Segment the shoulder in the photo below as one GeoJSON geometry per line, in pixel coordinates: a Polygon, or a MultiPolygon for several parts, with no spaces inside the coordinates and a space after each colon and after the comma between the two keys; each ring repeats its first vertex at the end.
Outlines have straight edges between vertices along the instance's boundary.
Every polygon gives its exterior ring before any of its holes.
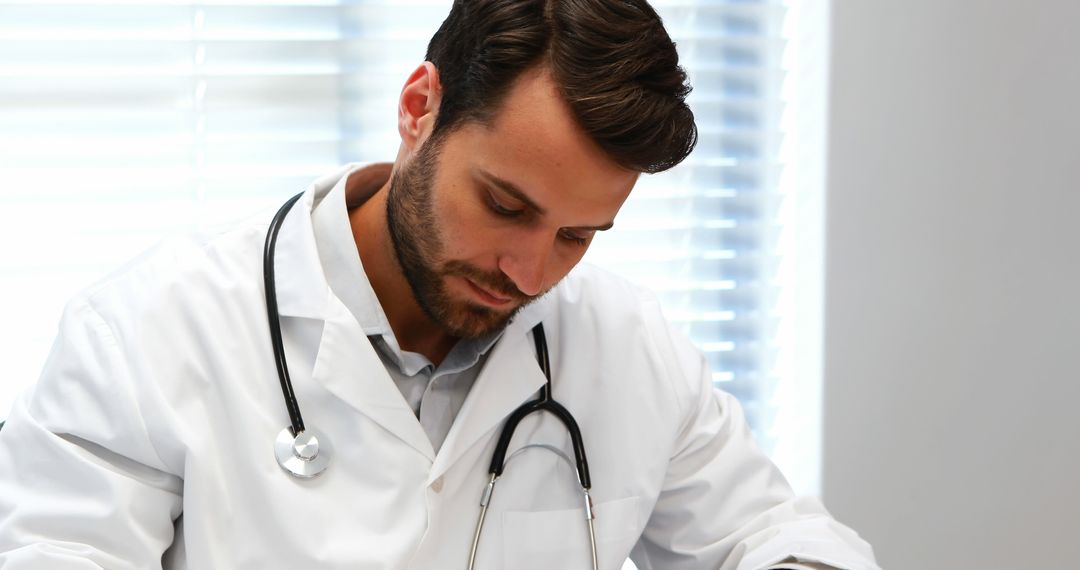
{"type": "Polygon", "coordinates": [[[151,317],[187,311],[209,313],[235,298],[237,293],[247,294],[260,283],[262,242],[267,223],[248,221],[220,231],[190,233],[168,237],[83,289],[73,301],[85,303],[110,323],[131,319],[147,324],[151,317]]]}
{"type": "Polygon", "coordinates": [[[553,290],[559,312],[573,312],[599,326],[617,324],[628,319],[639,319],[646,316],[653,317],[660,317],[660,306],[656,297],[652,292],[637,285],[624,278],[592,264],[582,262],[553,290]]]}
{"type": "Polygon", "coordinates": [[[571,322],[575,328],[582,328],[610,335],[622,345],[639,341],[650,345],[652,351],[660,350],[666,354],[655,354],[667,360],[672,357],[665,348],[674,339],[692,350],[692,346],[681,334],[674,330],[664,315],[660,302],[655,293],[611,272],[591,264],[581,263],[558,285],[554,302],[557,312],[564,321],[571,322]]]}
{"type": "Polygon", "coordinates": [[[551,310],[557,317],[562,332],[572,338],[575,346],[592,346],[597,360],[612,364],[616,361],[632,368],[631,376],[648,376],[648,382],[655,385],[658,379],[682,406],[702,396],[699,381],[707,367],[704,356],[683,333],[671,325],[664,315],[659,299],[654,293],[606,270],[583,262],[572,271],[556,289],[551,310]]]}

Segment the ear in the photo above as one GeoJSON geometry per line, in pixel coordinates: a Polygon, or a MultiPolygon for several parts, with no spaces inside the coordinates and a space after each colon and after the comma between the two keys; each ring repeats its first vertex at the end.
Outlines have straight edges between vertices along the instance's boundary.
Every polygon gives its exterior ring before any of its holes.
{"type": "Polygon", "coordinates": [[[433,129],[441,95],[441,87],[437,68],[430,62],[424,62],[410,75],[403,88],[399,98],[398,119],[399,134],[403,144],[410,149],[414,149],[428,137],[433,129]]]}

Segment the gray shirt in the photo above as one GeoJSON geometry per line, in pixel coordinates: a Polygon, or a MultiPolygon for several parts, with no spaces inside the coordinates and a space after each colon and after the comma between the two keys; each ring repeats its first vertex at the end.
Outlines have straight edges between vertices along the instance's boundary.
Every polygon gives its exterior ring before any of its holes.
{"type": "MultiPolygon", "coordinates": [[[[350,311],[364,331],[408,405],[412,409],[437,452],[445,439],[455,418],[486,359],[487,353],[499,338],[499,333],[476,339],[463,339],[458,342],[438,367],[423,355],[401,349],[362,265],[348,218],[345,190],[349,176],[344,176],[327,195],[313,206],[312,221],[320,262],[332,291],[350,311]]],[[[378,186],[365,189],[367,196],[349,196],[349,203],[360,203],[376,190],[378,186]]],[[[356,381],[377,381],[377,378],[361,378],[356,381]]],[[[365,167],[357,164],[349,174],[365,167]]]]}

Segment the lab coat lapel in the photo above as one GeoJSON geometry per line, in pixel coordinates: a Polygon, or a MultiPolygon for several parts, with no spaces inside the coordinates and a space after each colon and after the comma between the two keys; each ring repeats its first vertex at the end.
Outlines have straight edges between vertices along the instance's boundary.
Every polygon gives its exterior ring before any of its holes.
{"type": "Polygon", "coordinates": [[[498,428],[517,407],[536,396],[545,382],[545,378],[538,364],[530,329],[538,322],[543,311],[542,302],[538,302],[536,306],[522,312],[508,328],[494,347],[461,408],[437,456],[429,478],[429,483],[442,475],[469,450],[472,446],[498,428]]]}
{"type": "Polygon", "coordinates": [[[356,165],[349,165],[332,174],[321,178],[306,188],[304,194],[294,205],[281,225],[274,254],[276,299],[280,315],[321,319],[326,316],[329,287],[319,259],[311,216],[314,201],[330,191],[341,177],[356,165]]]}
{"type": "Polygon", "coordinates": [[[429,438],[385,368],[359,323],[339,299],[330,294],[330,300],[313,372],[313,380],[411,446],[430,460],[435,460],[435,454],[429,438]]]}

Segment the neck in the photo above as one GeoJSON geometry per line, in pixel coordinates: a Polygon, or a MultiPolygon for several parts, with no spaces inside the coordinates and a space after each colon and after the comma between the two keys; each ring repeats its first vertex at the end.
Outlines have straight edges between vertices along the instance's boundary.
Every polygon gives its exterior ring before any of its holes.
{"type": "MultiPolygon", "coordinates": [[[[349,211],[349,219],[353,234],[365,272],[392,329],[401,349],[422,354],[437,366],[443,360],[457,341],[424,313],[417,301],[398,261],[386,219],[386,203],[390,184],[388,176],[381,187],[368,199],[349,211]]],[[[353,181],[351,177],[346,187],[346,195],[350,196],[360,192],[350,192],[353,181]]],[[[346,198],[350,205],[356,201],[346,198]]]]}

